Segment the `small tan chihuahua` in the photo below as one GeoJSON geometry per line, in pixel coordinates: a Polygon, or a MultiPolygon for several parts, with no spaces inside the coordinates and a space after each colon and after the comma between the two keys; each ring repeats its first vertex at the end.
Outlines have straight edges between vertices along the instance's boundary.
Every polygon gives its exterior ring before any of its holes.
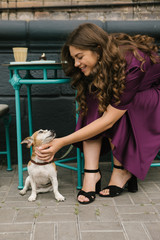
{"type": "Polygon", "coordinates": [[[51,191],[53,191],[56,199],[58,201],[63,201],[66,199],[59,193],[58,189],[58,185],[57,174],[56,166],[54,162],[50,162],[50,163],[39,160],[35,153],[35,148],[40,146],[43,144],[49,143],[51,141],[56,137],[56,135],[55,131],[51,130],[44,130],[40,129],[42,130],[37,131],[30,137],[25,138],[21,143],[21,144],[26,143],[28,148],[33,147],[31,159],[28,164],[28,172],[29,176],[26,178],[24,188],[19,192],[21,195],[25,195],[30,186],[31,188],[31,194],[29,198],[28,199],[29,202],[35,201],[38,193],[43,193],[51,191]]]}

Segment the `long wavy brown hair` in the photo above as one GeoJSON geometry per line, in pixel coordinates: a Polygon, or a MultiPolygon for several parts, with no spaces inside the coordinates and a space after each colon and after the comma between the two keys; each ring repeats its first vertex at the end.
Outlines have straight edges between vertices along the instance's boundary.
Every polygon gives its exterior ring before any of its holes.
{"type": "Polygon", "coordinates": [[[87,92],[96,94],[99,104],[99,112],[103,113],[112,100],[116,104],[120,104],[120,97],[123,92],[125,88],[126,67],[126,63],[125,54],[128,52],[132,52],[135,57],[141,62],[141,69],[143,72],[143,66],[145,59],[138,53],[138,49],[147,54],[150,58],[153,63],[159,62],[157,53],[158,49],[154,42],[154,38],[144,35],[139,35],[131,36],[127,34],[122,33],[114,34],[109,34],[102,29],[96,25],[91,23],[86,23],[81,25],[71,33],[68,39],[62,49],[62,58],[63,68],[66,75],[67,76],[71,77],[71,86],[77,90],[76,100],[79,106],[78,111],[80,111],[82,115],[86,115],[87,111],[86,96],[87,92]],[[97,63],[89,77],[85,77],[79,68],[74,66],[74,59],[70,56],[69,46],[73,46],[79,49],[84,50],[89,50],[97,53],[100,57],[100,59],[97,63]]]}

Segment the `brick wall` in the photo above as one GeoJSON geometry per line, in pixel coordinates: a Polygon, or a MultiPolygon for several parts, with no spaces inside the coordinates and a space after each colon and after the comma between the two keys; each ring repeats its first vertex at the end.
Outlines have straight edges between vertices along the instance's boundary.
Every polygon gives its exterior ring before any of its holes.
{"type": "Polygon", "coordinates": [[[62,20],[75,19],[82,20],[95,19],[103,21],[112,20],[153,20],[160,19],[160,1],[156,1],[128,0],[119,1],[105,0],[59,0],[60,1],[54,0],[1,0],[0,7],[1,7],[0,16],[1,20],[38,20],[42,19],[43,20],[47,19],[54,20],[62,20]]]}

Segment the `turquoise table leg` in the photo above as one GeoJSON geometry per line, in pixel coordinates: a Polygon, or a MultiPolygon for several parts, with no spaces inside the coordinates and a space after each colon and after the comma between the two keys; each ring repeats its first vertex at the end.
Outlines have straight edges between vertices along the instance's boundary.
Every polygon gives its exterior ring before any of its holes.
{"type": "Polygon", "coordinates": [[[23,187],[23,164],[22,153],[21,136],[21,119],[20,102],[20,94],[19,89],[15,89],[15,94],[16,110],[16,118],[17,134],[17,146],[18,162],[18,168],[19,184],[18,189],[22,189],[23,187]]]}
{"type": "Polygon", "coordinates": [[[47,80],[47,69],[43,69],[43,79],[46,80],[47,80]]]}
{"type": "MultiPolygon", "coordinates": [[[[32,136],[33,132],[32,121],[32,110],[31,95],[31,85],[27,85],[27,89],[28,103],[28,114],[29,128],[29,136],[32,136]]],[[[30,148],[30,155],[32,155],[32,148],[30,148]]]]}
{"type": "Polygon", "coordinates": [[[18,70],[15,70],[13,74],[13,71],[11,75],[10,74],[11,79],[9,81],[15,90],[15,100],[16,114],[16,118],[17,142],[17,146],[18,164],[18,174],[19,182],[18,189],[22,189],[23,187],[23,164],[22,153],[21,136],[21,117],[20,100],[20,87],[21,89],[20,79],[21,79],[19,75],[18,70]]]}
{"type": "Polygon", "coordinates": [[[27,85],[27,89],[28,101],[28,114],[29,128],[29,135],[31,136],[33,134],[32,123],[32,111],[31,96],[31,85],[27,85]]]}

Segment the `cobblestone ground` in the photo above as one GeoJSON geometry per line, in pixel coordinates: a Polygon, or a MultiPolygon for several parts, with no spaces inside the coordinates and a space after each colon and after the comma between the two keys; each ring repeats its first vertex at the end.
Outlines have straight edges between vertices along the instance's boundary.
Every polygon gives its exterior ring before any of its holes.
{"type": "MultiPolygon", "coordinates": [[[[95,201],[91,204],[87,205],[79,205],[76,199],[77,192],[76,188],[77,180],[76,172],[64,168],[58,167],[58,172],[59,190],[66,198],[65,202],[57,203],[52,192],[49,193],[39,194],[37,200],[31,203],[27,200],[30,194],[30,190],[25,196],[19,196],[17,165],[14,165],[12,172],[7,172],[5,166],[0,166],[0,240],[74,240],[98,240],[102,239],[109,240],[160,240],[160,167],[151,167],[145,181],[138,181],[139,189],[138,193],[129,193],[125,190],[121,196],[114,198],[101,198],[97,196],[95,201]]],[[[103,176],[102,182],[104,187],[107,183],[111,174],[110,169],[110,164],[101,163],[100,166],[103,176]]],[[[28,173],[24,172],[24,180],[28,173]]]]}

